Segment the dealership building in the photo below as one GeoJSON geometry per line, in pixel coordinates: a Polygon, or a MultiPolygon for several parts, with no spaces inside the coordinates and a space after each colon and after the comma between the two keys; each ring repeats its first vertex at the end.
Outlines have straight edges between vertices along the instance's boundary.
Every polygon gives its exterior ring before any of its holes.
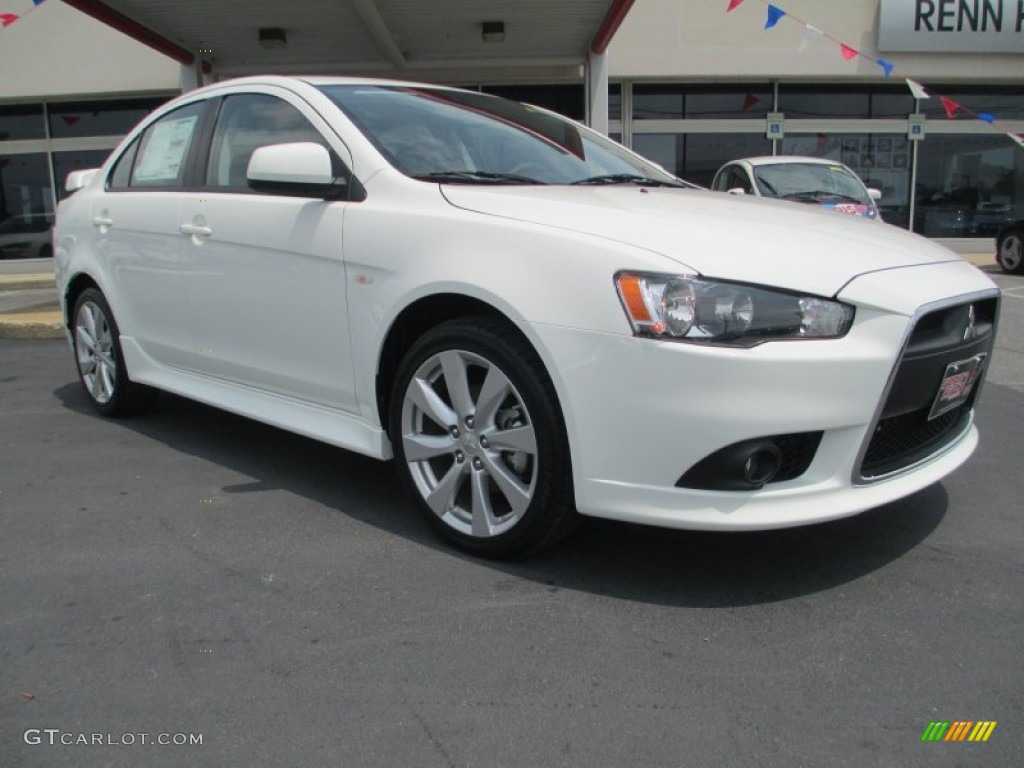
{"type": "MultiPolygon", "coordinates": [[[[447,83],[491,92],[546,106],[590,123],[685,179],[708,186],[716,169],[728,160],[751,155],[812,155],[844,162],[884,195],[879,205],[886,221],[966,249],[985,250],[1002,222],[1024,216],[1024,148],[1010,134],[1024,135],[1024,0],[599,0],[538,0],[466,2],[455,0],[296,0],[286,3],[227,0],[0,0],[0,216],[0,232],[49,224],[69,170],[98,166],[138,120],[167,99],[196,85],[250,73],[333,73],[447,83]]],[[[46,255],[6,249],[0,236],[0,257],[46,255]]]]}

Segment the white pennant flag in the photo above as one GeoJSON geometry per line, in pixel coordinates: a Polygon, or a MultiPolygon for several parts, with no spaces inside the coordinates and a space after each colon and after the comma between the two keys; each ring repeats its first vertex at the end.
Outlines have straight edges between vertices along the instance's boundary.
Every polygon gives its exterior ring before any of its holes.
{"type": "Polygon", "coordinates": [[[801,42],[797,53],[802,53],[823,34],[820,30],[809,24],[805,24],[805,28],[801,42]]]}
{"type": "Polygon", "coordinates": [[[906,79],[906,82],[913,96],[918,99],[929,99],[930,97],[921,84],[911,79],[906,79]]]}
{"type": "Polygon", "coordinates": [[[1013,133],[1007,133],[1007,136],[1017,144],[1023,148],[1024,148],[1024,137],[1013,133]]]}

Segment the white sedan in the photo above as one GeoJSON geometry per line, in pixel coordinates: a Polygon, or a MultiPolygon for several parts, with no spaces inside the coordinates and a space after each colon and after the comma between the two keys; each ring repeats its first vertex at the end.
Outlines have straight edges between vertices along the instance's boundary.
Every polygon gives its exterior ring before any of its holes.
{"type": "Polygon", "coordinates": [[[185,94],[146,118],[99,169],[69,176],[72,193],[59,207],[55,238],[58,285],[80,378],[88,396],[102,414],[119,415],[141,406],[156,387],[395,464],[421,510],[438,532],[468,551],[491,556],[522,554],[551,545],[571,530],[579,514],[679,528],[748,530],[792,526],[843,517],[911,494],[953,472],[975,449],[974,407],[993,342],[999,292],[983,273],[935,243],[876,222],[697,190],[602,136],[543,110],[472,92],[410,83],[350,79],[260,77],[228,81],[185,94]]]}

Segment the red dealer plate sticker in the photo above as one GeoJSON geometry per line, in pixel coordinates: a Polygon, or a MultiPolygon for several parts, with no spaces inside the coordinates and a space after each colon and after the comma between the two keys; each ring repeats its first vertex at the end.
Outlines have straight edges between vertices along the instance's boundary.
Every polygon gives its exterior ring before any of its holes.
{"type": "Polygon", "coordinates": [[[963,404],[968,398],[983,368],[986,355],[980,354],[969,359],[949,364],[946,369],[929,415],[929,421],[963,404]]]}

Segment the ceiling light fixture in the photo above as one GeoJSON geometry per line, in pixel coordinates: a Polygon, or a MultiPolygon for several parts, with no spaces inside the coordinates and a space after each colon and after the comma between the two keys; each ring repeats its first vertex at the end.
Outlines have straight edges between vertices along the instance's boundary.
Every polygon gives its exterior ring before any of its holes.
{"type": "Polygon", "coordinates": [[[259,44],[263,47],[268,49],[285,48],[287,45],[286,31],[282,28],[259,28],[258,33],[259,44]]]}
{"type": "Polygon", "coordinates": [[[505,23],[502,21],[486,21],[482,23],[482,39],[486,42],[502,42],[505,38],[505,23]]]}

